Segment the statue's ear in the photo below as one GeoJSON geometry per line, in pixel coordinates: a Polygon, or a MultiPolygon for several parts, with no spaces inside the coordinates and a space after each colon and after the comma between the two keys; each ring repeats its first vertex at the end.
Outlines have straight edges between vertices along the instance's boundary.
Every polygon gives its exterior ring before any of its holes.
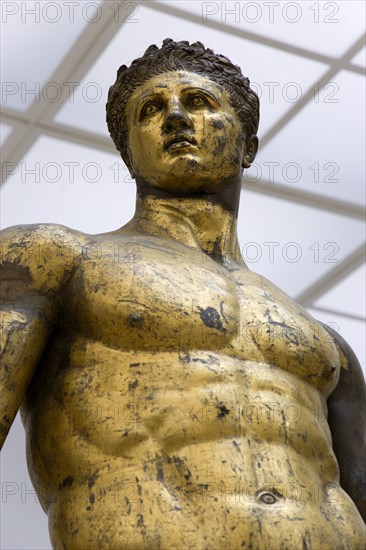
{"type": "Polygon", "coordinates": [[[256,135],[252,135],[251,137],[245,139],[245,145],[243,159],[243,168],[249,168],[254,160],[256,156],[258,148],[258,139],[256,135]]]}
{"type": "Polygon", "coordinates": [[[125,158],[123,158],[124,161],[130,173],[132,179],[136,178],[135,177],[133,166],[132,154],[130,149],[128,147],[127,150],[127,154],[125,158]]]}

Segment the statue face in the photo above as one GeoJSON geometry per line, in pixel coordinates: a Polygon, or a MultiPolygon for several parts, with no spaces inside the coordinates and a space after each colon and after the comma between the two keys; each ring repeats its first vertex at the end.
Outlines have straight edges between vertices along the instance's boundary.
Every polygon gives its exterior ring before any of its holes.
{"type": "Polygon", "coordinates": [[[136,179],[141,178],[151,185],[166,190],[176,192],[199,191],[212,192],[240,177],[246,150],[241,123],[236,113],[229,103],[229,96],[226,90],[206,77],[185,71],[173,71],[151,78],[137,89],[131,96],[127,104],[127,118],[131,166],[136,179]]]}

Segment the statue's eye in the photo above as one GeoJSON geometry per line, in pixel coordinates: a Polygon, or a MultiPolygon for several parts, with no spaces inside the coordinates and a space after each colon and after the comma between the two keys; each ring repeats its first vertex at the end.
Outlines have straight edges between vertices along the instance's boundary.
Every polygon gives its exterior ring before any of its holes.
{"type": "Polygon", "coordinates": [[[147,102],[149,103],[145,104],[141,111],[140,115],[140,119],[144,118],[144,117],[152,115],[156,113],[159,109],[159,105],[156,105],[158,104],[151,102],[147,102]]]}
{"type": "Polygon", "coordinates": [[[208,101],[204,96],[196,94],[189,98],[188,104],[193,107],[196,108],[202,107],[208,104],[208,101]]]}
{"type": "Polygon", "coordinates": [[[275,504],[278,500],[278,498],[273,493],[269,492],[263,492],[258,496],[258,500],[259,500],[263,503],[268,505],[275,504]]]}

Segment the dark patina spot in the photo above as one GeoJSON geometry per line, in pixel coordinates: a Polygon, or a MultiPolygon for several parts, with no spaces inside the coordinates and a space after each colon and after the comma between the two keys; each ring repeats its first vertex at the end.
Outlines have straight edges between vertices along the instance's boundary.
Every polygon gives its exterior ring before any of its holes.
{"type": "Polygon", "coordinates": [[[134,380],[133,382],[129,382],[128,386],[128,390],[130,391],[135,389],[138,385],[138,380],[134,380]]]}
{"type": "Polygon", "coordinates": [[[142,314],[137,312],[133,312],[135,313],[130,314],[128,318],[128,324],[132,327],[136,327],[138,328],[142,326],[144,322],[144,318],[142,314]]]}
{"type": "Polygon", "coordinates": [[[91,476],[88,477],[88,487],[89,489],[92,488],[95,483],[96,479],[98,478],[98,474],[96,473],[91,476]]]}
{"type": "Polygon", "coordinates": [[[142,515],[140,514],[138,514],[137,527],[143,527],[144,525],[144,519],[142,515]]]}
{"type": "Polygon", "coordinates": [[[224,122],[221,120],[216,120],[212,121],[212,126],[216,129],[220,129],[224,128],[224,122]]]}
{"type": "Polygon", "coordinates": [[[214,308],[210,306],[204,309],[198,306],[200,312],[200,316],[203,322],[206,326],[210,328],[214,328],[222,332],[224,332],[227,330],[223,327],[219,312],[214,308]]]}
{"type": "Polygon", "coordinates": [[[221,419],[225,417],[230,411],[226,408],[225,404],[221,403],[218,403],[214,406],[218,409],[217,418],[221,419]]]}
{"type": "Polygon", "coordinates": [[[62,482],[59,487],[62,488],[67,487],[71,487],[74,481],[72,476],[67,476],[62,482]]]}
{"type": "Polygon", "coordinates": [[[162,482],[164,482],[164,474],[162,462],[159,460],[158,459],[156,463],[157,473],[157,478],[156,476],[157,481],[162,482]]]}

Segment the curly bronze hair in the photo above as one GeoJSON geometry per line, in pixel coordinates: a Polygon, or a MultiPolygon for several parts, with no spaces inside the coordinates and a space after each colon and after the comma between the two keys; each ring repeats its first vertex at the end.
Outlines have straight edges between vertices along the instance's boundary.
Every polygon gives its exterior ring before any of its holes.
{"type": "Polygon", "coordinates": [[[222,86],[228,91],[230,103],[235,110],[242,124],[244,134],[248,136],[256,135],[259,123],[259,99],[257,95],[250,87],[250,80],[243,76],[240,67],[233,65],[229,59],[222,55],[215,54],[213,50],[205,47],[201,42],[196,42],[190,45],[188,41],[176,42],[168,38],[164,40],[161,49],[154,45],[149,46],[143,56],[134,60],[129,68],[124,64],[118,69],[116,82],[110,87],[106,107],[108,129],[115,145],[126,165],[130,168],[128,150],[128,131],[125,110],[129,98],[135,90],[149,79],[157,75],[172,71],[183,70],[205,76],[222,86]]]}

